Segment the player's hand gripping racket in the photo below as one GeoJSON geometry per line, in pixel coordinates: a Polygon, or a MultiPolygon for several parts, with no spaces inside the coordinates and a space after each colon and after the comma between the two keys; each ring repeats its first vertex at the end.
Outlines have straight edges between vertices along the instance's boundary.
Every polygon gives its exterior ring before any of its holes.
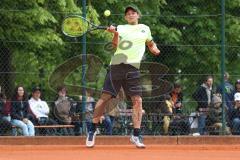
{"type": "Polygon", "coordinates": [[[81,36],[87,32],[92,31],[97,29],[101,29],[105,30],[109,27],[105,26],[98,26],[90,22],[85,18],[78,15],[72,15],[65,18],[62,24],[62,30],[65,35],[71,37],[77,37],[81,36]]]}

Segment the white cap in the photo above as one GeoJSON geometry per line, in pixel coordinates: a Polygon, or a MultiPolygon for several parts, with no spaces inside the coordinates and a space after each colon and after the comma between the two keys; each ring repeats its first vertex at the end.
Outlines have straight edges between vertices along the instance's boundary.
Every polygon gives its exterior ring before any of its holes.
{"type": "Polygon", "coordinates": [[[235,93],[234,96],[234,101],[240,101],[240,93],[235,93]]]}

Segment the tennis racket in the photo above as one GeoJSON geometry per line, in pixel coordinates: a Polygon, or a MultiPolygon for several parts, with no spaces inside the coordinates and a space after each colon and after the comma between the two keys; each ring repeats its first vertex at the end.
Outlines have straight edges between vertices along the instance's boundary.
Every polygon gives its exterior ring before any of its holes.
{"type": "Polygon", "coordinates": [[[66,36],[73,37],[77,37],[81,36],[86,33],[90,31],[97,30],[97,29],[101,29],[105,30],[109,27],[105,26],[99,26],[92,23],[85,18],[81,16],[77,15],[71,15],[67,17],[66,17],[63,22],[62,25],[62,31],[66,36]]]}

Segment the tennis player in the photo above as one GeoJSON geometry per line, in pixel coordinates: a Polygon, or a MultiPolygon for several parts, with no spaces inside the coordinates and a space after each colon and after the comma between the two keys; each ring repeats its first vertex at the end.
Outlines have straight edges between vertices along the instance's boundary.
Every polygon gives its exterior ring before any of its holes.
{"type": "Polygon", "coordinates": [[[86,147],[94,147],[96,134],[96,126],[99,122],[102,115],[105,109],[106,104],[111,98],[116,97],[121,87],[123,88],[126,95],[131,99],[133,106],[133,114],[132,116],[134,129],[133,131],[133,135],[131,135],[130,140],[138,148],[145,148],[140,133],[140,129],[142,118],[142,101],[141,94],[142,88],[140,82],[140,63],[145,51],[145,46],[147,45],[151,53],[155,55],[159,55],[160,51],[157,47],[153,40],[149,27],[143,24],[138,24],[140,16],[141,18],[141,13],[137,6],[133,5],[130,5],[125,8],[125,19],[128,24],[122,25],[118,25],[117,28],[113,26],[108,27],[107,31],[112,33],[113,35],[112,43],[116,50],[111,60],[109,70],[106,76],[101,96],[97,103],[95,107],[93,119],[93,123],[91,129],[88,133],[86,141],[86,147]]]}

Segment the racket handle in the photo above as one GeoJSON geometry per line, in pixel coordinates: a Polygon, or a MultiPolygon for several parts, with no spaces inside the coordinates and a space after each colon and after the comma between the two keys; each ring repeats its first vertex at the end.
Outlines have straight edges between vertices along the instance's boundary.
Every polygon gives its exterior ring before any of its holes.
{"type": "MultiPolygon", "coordinates": [[[[97,29],[101,29],[105,30],[109,27],[105,26],[98,26],[97,29]]],[[[115,30],[117,31],[117,26],[115,30]]]]}

